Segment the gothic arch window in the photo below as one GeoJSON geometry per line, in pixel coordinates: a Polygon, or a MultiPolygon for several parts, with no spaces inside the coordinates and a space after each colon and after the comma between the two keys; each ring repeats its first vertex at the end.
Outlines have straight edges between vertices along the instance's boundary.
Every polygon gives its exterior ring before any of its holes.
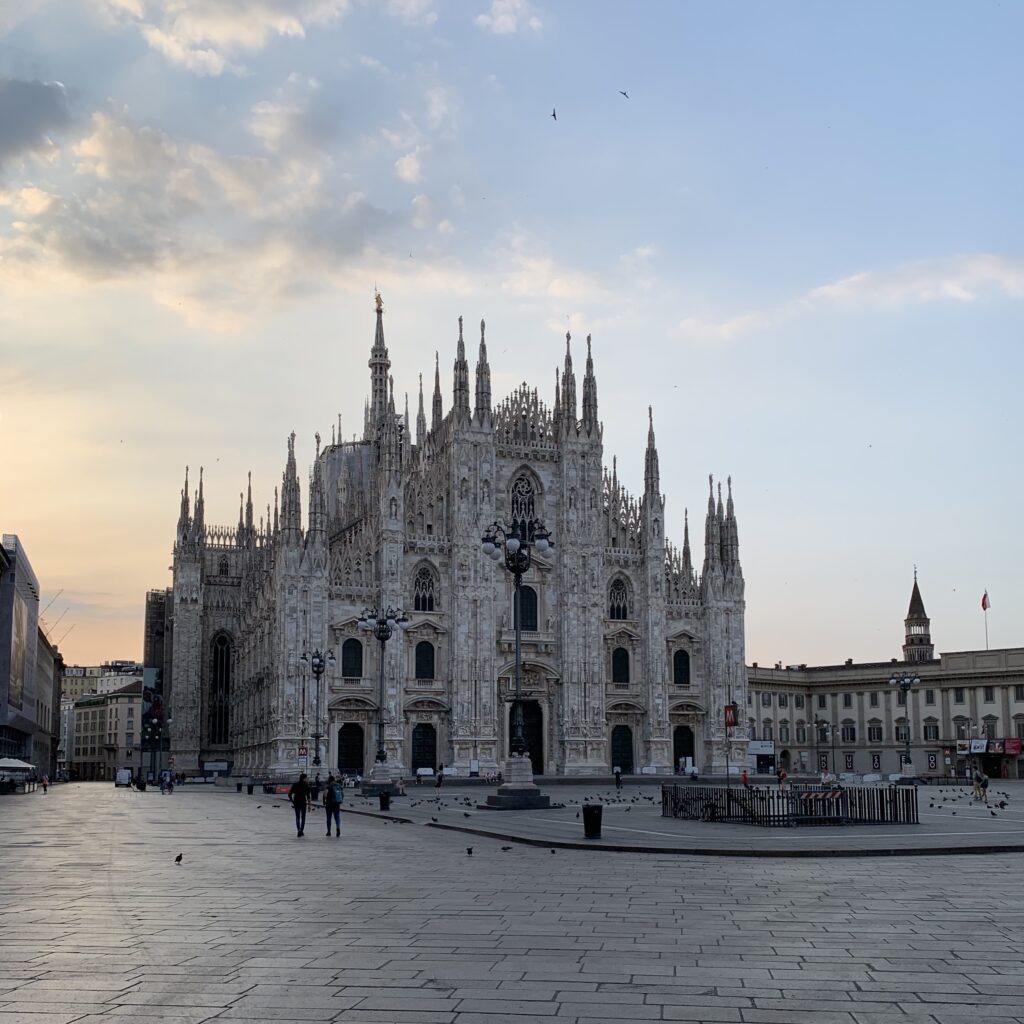
{"type": "Polygon", "coordinates": [[[341,663],[343,678],[361,678],[363,673],[363,646],[361,641],[355,638],[349,638],[343,643],[341,663]]]}
{"type": "Polygon", "coordinates": [[[619,684],[628,684],[630,681],[630,660],[629,653],[624,647],[616,647],[612,653],[612,682],[619,684]]]}
{"type": "Polygon", "coordinates": [[[674,655],[673,660],[673,680],[675,685],[680,686],[689,686],[691,681],[690,669],[691,669],[689,652],[682,650],[677,650],[674,655]]]}
{"type": "Polygon", "coordinates": [[[428,641],[420,641],[415,648],[415,679],[420,680],[433,680],[435,676],[435,649],[433,644],[428,641]]]}
{"type": "Polygon", "coordinates": [[[612,582],[609,593],[609,619],[616,620],[625,620],[629,617],[628,598],[628,592],[624,579],[618,578],[612,582]]]}
{"type": "Polygon", "coordinates": [[[213,639],[211,646],[211,665],[208,716],[208,735],[210,744],[227,744],[229,740],[231,676],[231,641],[225,633],[218,633],[213,639]]]}
{"type": "Polygon", "coordinates": [[[423,565],[418,569],[414,578],[414,610],[418,612],[433,612],[435,608],[435,577],[429,566],[423,565]]]}
{"type": "Polygon", "coordinates": [[[511,489],[511,525],[515,528],[522,539],[533,540],[533,535],[532,521],[536,518],[535,509],[535,492],[533,483],[527,475],[523,474],[514,480],[511,489]]]}
{"type": "Polygon", "coordinates": [[[520,604],[522,627],[522,631],[533,632],[538,631],[538,598],[536,590],[531,586],[523,585],[520,590],[520,604]]]}
{"type": "Polygon", "coordinates": [[[219,575],[224,576],[229,575],[230,568],[228,559],[226,557],[222,557],[219,561],[218,570],[219,575]]]}

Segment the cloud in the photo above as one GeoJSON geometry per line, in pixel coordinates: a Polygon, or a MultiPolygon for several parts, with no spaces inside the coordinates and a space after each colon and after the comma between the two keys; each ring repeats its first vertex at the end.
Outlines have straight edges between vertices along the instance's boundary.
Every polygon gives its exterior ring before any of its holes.
{"type": "Polygon", "coordinates": [[[515,34],[522,28],[537,32],[542,29],[542,22],[533,12],[527,0],[492,0],[491,6],[488,12],[477,15],[476,23],[481,29],[496,34],[515,34]]]}
{"type": "Polygon", "coordinates": [[[414,197],[412,201],[413,211],[413,226],[419,229],[424,229],[430,227],[433,219],[433,209],[429,199],[424,195],[421,194],[414,197]]]}
{"type": "Polygon", "coordinates": [[[116,19],[134,26],[152,48],[163,54],[168,60],[198,74],[215,76],[227,72],[240,73],[245,69],[231,58],[261,50],[274,38],[305,38],[309,27],[324,25],[340,19],[351,7],[351,0],[98,0],[102,8],[116,19]]]}
{"type": "Polygon", "coordinates": [[[248,127],[251,134],[262,142],[266,149],[272,153],[322,151],[342,133],[343,119],[335,101],[321,91],[317,80],[293,74],[273,99],[258,102],[252,106],[248,127]]]}
{"type": "Polygon", "coordinates": [[[398,178],[410,184],[417,184],[422,179],[422,166],[420,156],[421,148],[417,147],[414,151],[407,154],[396,160],[394,166],[395,173],[398,178]]]}
{"type": "Polygon", "coordinates": [[[55,147],[48,134],[65,128],[72,122],[65,87],[57,82],[49,83],[0,77],[0,164],[23,154],[53,150],[55,147]]]}
{"type": "Polygon", "coordinates": [[[389,15],[399,21],[409,24],[431,26],[436,22],[438,16],[435,9],[434,0],[387,0],[386,9],[389,15]]]}
{"type": "Polygon", "coordinates": [[[883,270],[860,272],[817,287],[779,306],[749,312],[719,321],[687,317],[676,326],[676,334],[711,341],[730,341],[741,335],[791,319],[799,315],[833,307],[840,307],[846,310],[873,309],[941,302],[968,303],[991,296],[1024,298],[1024,260],[993,254],[975,254],[942,260],[923,261],[883,270]]]}

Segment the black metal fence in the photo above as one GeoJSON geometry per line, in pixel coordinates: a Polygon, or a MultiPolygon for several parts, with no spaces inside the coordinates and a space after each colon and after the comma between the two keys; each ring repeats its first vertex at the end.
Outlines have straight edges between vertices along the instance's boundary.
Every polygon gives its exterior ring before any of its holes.
{"type": "Polygon", "coordinates": [[[788,827],[808,825],[918,824],[917,789],[913,786],[861,787],[795,787],[784,789],[761,787],[725,787],[664,784],[662,788],[662,816],[702,821],[774,827],[788,827]]]}

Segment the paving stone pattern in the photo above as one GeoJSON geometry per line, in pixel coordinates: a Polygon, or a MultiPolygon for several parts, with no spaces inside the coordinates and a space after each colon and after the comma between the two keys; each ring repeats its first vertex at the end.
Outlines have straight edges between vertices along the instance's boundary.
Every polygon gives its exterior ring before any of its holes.
{"type": "Polygon", "coordinates": [[[310,815],[306,838],[296,839],[290,810],[279,802],[225,792],[179,790],[171,797],[118,790],[107,784],[77,784],[0,802],[0,1024],[200,1024],[207,1021],[469,1024],[643,1021],[806,1022],[810,1024],[955,1024],[991,1019],[1024,1022],[1024,859],[1020,855],[828,860],[738,859],[540,849],[435,829],[346,814],[340,839],[324,838],[321,815],[310,815]]]}

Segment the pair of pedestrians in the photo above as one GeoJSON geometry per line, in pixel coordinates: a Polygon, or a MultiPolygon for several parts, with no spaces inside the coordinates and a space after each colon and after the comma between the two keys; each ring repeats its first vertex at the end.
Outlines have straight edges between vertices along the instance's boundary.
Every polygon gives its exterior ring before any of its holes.
{"type": "MultiPolygon", "coordinates": [[[[289,789],[289,800],[294,810],[297,835],[300,839],[304,834],[307,811],[313,797],[306,773],[301,773],[299,780],[289,789]]],[[[330,837],[332,819],[335,827],[335,836],[340,838],[340,812],[343,801],[343,789],[340,782],[331,774],[328,778],[324,793],[323,805],[326,813],[326,837],[330,837]]]]}

